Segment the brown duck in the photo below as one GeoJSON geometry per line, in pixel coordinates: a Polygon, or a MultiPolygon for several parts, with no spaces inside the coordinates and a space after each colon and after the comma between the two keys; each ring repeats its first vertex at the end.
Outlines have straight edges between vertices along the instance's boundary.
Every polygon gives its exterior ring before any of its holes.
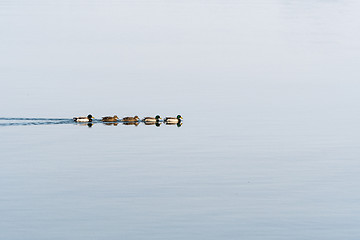
{"type": "Polygon", "coordinates": [[[115,114],[112,118],[111,116],[102,117],[102,120],[100,121],[107,122],[117,122],[118,118],[119,119],[115,114]]]}
{"type": "Polygon", "coordinates": [[[139,121],[139,117],[137,116],[133,116],[135,117],[125,117],[121,120],[124,122],[135,122],[139,121]]]}

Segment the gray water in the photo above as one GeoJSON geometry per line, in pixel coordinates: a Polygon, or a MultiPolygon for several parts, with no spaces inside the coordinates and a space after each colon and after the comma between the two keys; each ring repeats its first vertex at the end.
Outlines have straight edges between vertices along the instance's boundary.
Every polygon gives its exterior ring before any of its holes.
{"type": "Polygon", "coordinates": [[[360,2],[348,0],[314,0],[196,1],[163,0],[135,1],[96,0],[86,1],[0,0],[0,239],[12,240],[71,239],[284,239],[359,239],[360,205],[359,178],[360,134],[359,58],[360,44],[360,2]],[[97,121],[91,126],[73,123],[70,118],[91,113],[98,119],[106,115],[131,116],[175,116],[180,113],[184,118],[183,126],[105,125],[97,121]]]}

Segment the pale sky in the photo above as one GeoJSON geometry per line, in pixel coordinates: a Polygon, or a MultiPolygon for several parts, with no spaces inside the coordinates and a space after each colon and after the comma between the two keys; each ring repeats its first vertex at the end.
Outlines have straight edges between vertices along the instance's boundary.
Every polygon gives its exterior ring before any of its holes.
{"type": "Polygon", "coordinates": [[[195,115],[204,112],[218,112],[225,115],[235,111],[265,111],[269,102],[278,109],[286,108],[289,103],[294,106],[319,104],[319,108],[326,107],[327,103],[338,104],[333,95],[343,98],[341,105],[349,105],[357,96],[355,89],[359,87],[358,54],[360,42],[358,13],[360,9],[357,1],[153,1],[76,1],[0,1],[0,58],[1,78],[0,101],[3,117],[63,117],[81,114],[109,115],[115,113],[120,115],[169,113],[173,115],[179,113],[195,115]]]}

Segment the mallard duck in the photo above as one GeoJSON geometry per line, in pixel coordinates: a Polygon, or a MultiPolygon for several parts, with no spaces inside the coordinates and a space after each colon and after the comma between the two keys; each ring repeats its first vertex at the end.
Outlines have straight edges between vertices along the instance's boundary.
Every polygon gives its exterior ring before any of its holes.
{"type": "Polygon", "coordinates": [[[124,122],[135,122],[139,121],[139,117],[137,116],[133,116],[135,117],[125,117],[121,120],[124,122]]]}
{"type": "Polygon", "coordinates": [[[149,122],[147,123],[152,122],[160,122],[158,121],[162,118],[158,115],[154,116],[156,117],[146,117],[141,121],[144,121],[145,123],[149,122]]]}
{"type": "Polygon", "coordinates": [[[75,117],[72,119],[76,122],[92,122],[92,118],[93,119],[95,118],[90,114],[86,117],[75,117]]]}
{"type": "Polygon", "coordinates": [[[180,123],[182,118],[181,115],[179,115],[175,118],[176,117],[166,117],[164,120],[165,123],[180,123]]]}
{"type": "Polygon", "coordinates": [[[107,122],[117,122],[118,118],[119,119],[115,114],[112,118],[111,116],[102,117],[102,120],[100,121],[107,122]]]}

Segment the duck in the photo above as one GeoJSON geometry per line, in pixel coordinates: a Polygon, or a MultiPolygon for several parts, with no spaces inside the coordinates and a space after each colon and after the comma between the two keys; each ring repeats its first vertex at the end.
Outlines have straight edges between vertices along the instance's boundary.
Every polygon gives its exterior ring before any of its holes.
{"type": "Polygon", "coordinates": [[[158,121],[162,118],[158,115],[154,116],[156,117],[146,117],[141,121],[144,121],[145,123],[156,122],[160,122],[158,121]]]}
{"type": "Polygon", "coordinates": [[[124,122],[135,122],[139,121],[139,117],[137,116],[133,116],[135,117],[125,117],[121,120],[124,122]]]}
{"type": "Polygon", "coordinates": [[[176,119],[175,117],[166,117],[164,120],[165,123],[180,123],[182,118],[181,115],[177,115],[176,119]]]}
{"type": "Polygon", "coordinates": [[[92,118],[93,119],[95,118],[90,114],[86,117],[75,117],[72,119],[76,122],[92,122],[92,118]]]}
{"type": "Polygon", "coordinates": [[[115,114],[112,118],[111,116],[102,117],[102,120],[100,121],[107,122],[117,122],[118,118],[119,119],[115,114]]]}

